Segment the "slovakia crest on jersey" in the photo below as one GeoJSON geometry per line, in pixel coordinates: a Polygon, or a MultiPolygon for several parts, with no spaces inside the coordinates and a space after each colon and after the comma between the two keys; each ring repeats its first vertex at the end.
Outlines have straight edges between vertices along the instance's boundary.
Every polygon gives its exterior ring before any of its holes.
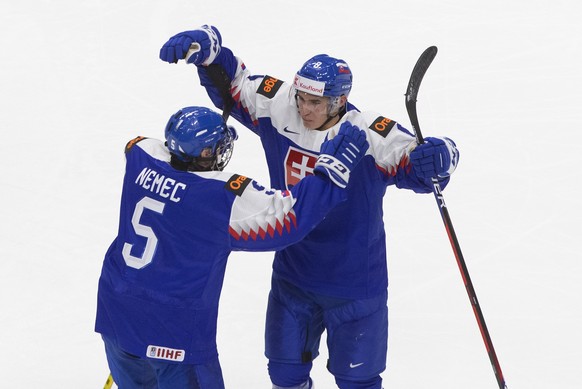
{"type": "Polygon", "coordinates": [[[309,175],[313,175],[313,172],[318,155],[293,147],[289,147],[287,154],[284,161],[285,165],[285,181],[287,188],[290,188],[297,184],[301,179],[309,175]]]}

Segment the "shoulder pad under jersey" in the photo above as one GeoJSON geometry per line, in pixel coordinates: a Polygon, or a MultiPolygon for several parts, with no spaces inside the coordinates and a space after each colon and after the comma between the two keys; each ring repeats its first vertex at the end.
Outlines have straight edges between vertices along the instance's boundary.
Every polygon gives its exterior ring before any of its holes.
{"type": "Polygon", "coordinates": [[[131,140],[126,144],[125,149],[125,153],[128,153],[131,148],[136,144],[141,141],[148,138],[141,136],[139,136],[131,140]]]}

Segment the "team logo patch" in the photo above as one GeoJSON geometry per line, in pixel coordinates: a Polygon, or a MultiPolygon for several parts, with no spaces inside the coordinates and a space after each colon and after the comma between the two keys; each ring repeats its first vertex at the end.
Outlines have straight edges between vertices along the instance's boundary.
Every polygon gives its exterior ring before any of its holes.
{"type": "Polygon", "coordinates": [[[174,361],[183,362],[185,355],[185,350],[173,349],[159,346],[149,345],[147,348],[147,354],[146,354],[148,358],[159,359],[174,361]]]}
{"type": "Polygon", "coordinates": [[[227,182],[225,186],[226,189],[232,192],[238,196],[241,196],[244,191],[249,184],[252,180],[245,176],[234,174],[227,182]]]}
{"type": "Polygon", "coordinates": [[[287,155],[285,159],[285,179],[287,187],[290,188],[298,183],[303,178],[309,175],[313,175],[313,172],[318,156],[314,154],[293,147],[289,147],[287,155]]]}
{"type": "Polygon", "coordinates": [[[146,137],[140,136],[137,137],[131,140],[126,144],[125,149],[125,153],[127,153],[133,146],[139,142],[144,139],[146,139],[146,137]]]}
{"type": "Polygon", "coordinates": [[[369,128],[380,135],[385,138],[391,130],[395,124],[395,122],[385,117],[379,116],[372,124],[369,128]]]}
{"type": "Polygon", "coordinates": [[[273,98],[283,83],[283,81],[277,79],[266,74],[257,91],[257,93],[265,96],[268,98],[273,98]]]}

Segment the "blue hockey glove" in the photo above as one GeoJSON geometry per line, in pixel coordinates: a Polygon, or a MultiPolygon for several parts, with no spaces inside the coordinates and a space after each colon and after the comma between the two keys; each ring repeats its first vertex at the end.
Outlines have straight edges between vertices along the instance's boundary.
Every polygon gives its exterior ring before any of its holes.
{"type": "Polygon", "coordinates": [[[178,60],[185,59],[187,63],[192,63],[196,65],[208,65],[212,63],[216,57],[220,53],[222,41],[219,31],[213,26],[204,25],[200,28],[195,30],[182,32],[170,38],[161,48],[159,56],[161,60],[171,63],[177,63],[178,60]]]}
{"type": "Polygon", "coordinates": [[[459,153],[454,142],[450,138],[427,137],[424,144],[418,145],[410,154],[410,160],[416,176],[422,179],[439,178],[449,177],[456,168],[459,158],[459,153]]]}
{"type": "Polygon", "coordinates": [[[350,172],[364,156],[369,146],[366,137],[366,133],[349,122],[344,122],[341,126],[339,132],[333,139],[325,141],[320,148],[320,155],[315,165],[314,171],[329,177],[331,181],[341,188],[345,188],[348,184],[350,172]]]}

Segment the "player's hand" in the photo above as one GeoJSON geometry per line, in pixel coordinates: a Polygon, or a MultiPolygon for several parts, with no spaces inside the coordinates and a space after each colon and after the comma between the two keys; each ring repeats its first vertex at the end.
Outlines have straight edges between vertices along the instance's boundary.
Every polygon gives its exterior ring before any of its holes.
{"type": "Polygon", "coordinates": [[[418,177],[423,179],[448,177],[456,168],[460,154],[456,147],[456,145],[451,139],[444,137],[427,137],[424,144],[418,145],[410,154],[410,160],[415,173],[418,177]]]}
{"type": "Polygon", "coordinates": [[[187,63],[192,63],[196,65],[208,65],[212,63],[216,57],[220,53],[222,41],[219,31],[213,26],[204,25],[200,28],[195,30],[182,32],[170,38],[161,48],[159,56],[161,60],[171,63],[177,63],[178,60],[185,59],[187,63]]]}
{"type": "Polygon", "coordinates": [[[348,183],[350,173],[363,157],[369,147],[366,137],[366,133],[350,123],[346,121],[341,126],[339,132],[333,139],[325,141],[322,145],[320,151],[320,155],[315,165],[314,171],[328,176],[336,185],[342,188],[346,187],[348,183]]]}

